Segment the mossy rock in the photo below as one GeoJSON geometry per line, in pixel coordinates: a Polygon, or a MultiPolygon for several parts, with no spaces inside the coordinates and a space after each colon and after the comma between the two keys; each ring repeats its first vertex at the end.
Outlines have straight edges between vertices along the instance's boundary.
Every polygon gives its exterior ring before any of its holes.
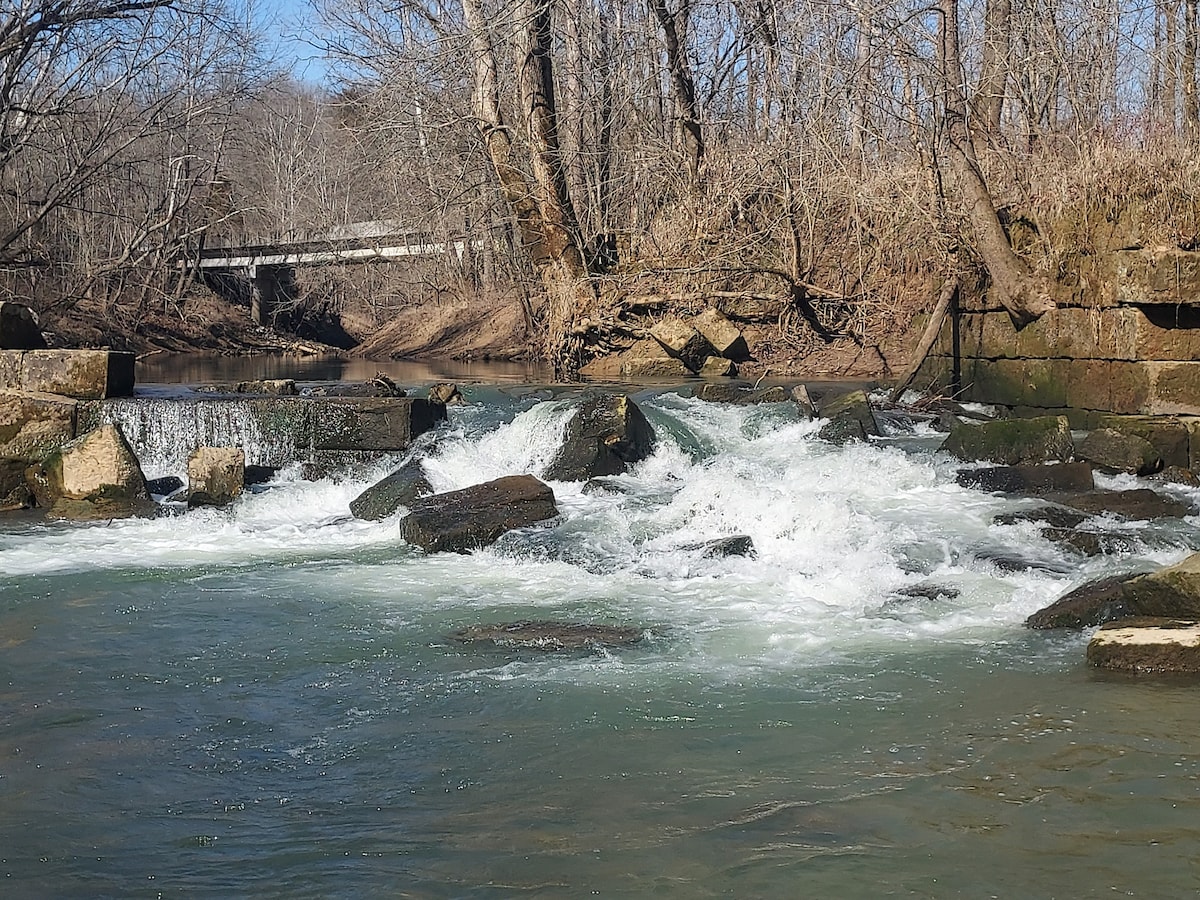
{"type": "Polygon", "coordinates": [[[1075,453],[1068,420],[1065,416],[1044,416],[1025,419],[1008,419],[977,424],[960,422],[954,425],[941,448],[959,459],[991,461],[1007,465],[1034,464],[1050,461],[1069,461],[1075,453]]]}

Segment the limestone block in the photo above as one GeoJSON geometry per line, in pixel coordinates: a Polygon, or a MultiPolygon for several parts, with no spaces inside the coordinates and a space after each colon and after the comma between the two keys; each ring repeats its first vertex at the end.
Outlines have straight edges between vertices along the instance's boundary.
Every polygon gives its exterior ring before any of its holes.
{"type": "Polygon", "coordinates": [[[245,452],[240,448],[218,447],[200,447],[193,451],[187,462],[188,486],[188,507],[211,506],[226,506],[242,494],[245,484],[245,452]]]}
{"type": "Polygon", "coordinates": [[[651,336],[672,356],[679,360],[692,372],[698,372],[707,358],[714,355],[719,355],[703,334],[690,324],[676,318],[669,318],[659,322],[650,329],[651,336]]]}
{"type": "Polygon", "coordinates": [[[1114,670],[1150,673],[1200,673],[1200,622],[1165,618],[1138,618],[1121,620],[1103,625],[1092,638],[1087,649],[1087,660],[1092,666],[1114,670]]]}
{"type": "Polygon", "coordinates": [[[331,398],[312,401],[312,446],[314,450],[343,450],[386,451],[405,449],[420,435],[446,419],[446,405],[419,398],[331,398]]]}
{"type": "Polygon", "coordinates": [[[31,308],[23,304],[11,301],[0,301],[0,349],[11,350],[42,349],[47,346],[36,315],[31,308]]]}
{"type": "Polygon", "coordinates": [[[1105,428],[1141,438],[1149,442],[1161,457],[1165,466],[1187,467],[1191,466],[1190,445],[1190,429],[1185,421],[1175,417],[1157,417],[1130,415],[1104,414],[1098,417],[1096,424],[1098,428],[1105,428]]]}
{"type": "Polygon", "coordinates": [[[1010,466],[1021,464],[1038,464],[1048,461],[1070,461],[1074,448],[1068,420],[1064,417],[1046,417],[1000,420],[983,423],[958,423],[953,426],[941,449],[962,460],[987,460],[1010,466]]]}
{"type": "Polygon", "coordinates": [[[146,513],[154,507],[139,462],[118,428],[113,425],[105,425],[82,436],[51,453],[42,463],[33,465],[26,474],[40,507],[49,507],[49,515],[66,518],[116,518],[146,513]]]}
{"type": "Polygon", "coordinates": [[[0,389],[7,390],[22,390],[22,363],[25,351],[13,350],[0,350],[0,389]]]}
{"type": "Polygon", "coordinates": [[[698,330],[717,352],[717,355],[736,362],[744,361],[750,358],[748,345],[740,329],[724,315],[713,307],[690,319],[690,324],[698,330]]]}
{"type": "Polygon", "coordinates": [[[735,377],[738,372],[736,364],[730,359],[719,356],[710,356],[704,362],[698,373],[703,377],[709,378],[720,377],[735,377]]]}
{"type": "Polygon", "coordinates": [[[1089,433],[1076,449],[1081,459],[1087,460],[1103,470],[1144,476],[1159,471],[1163,466],[1162,457],[1150,442],[1141,437],[1106,428],[1100,428],[1089,433]]]}
{"type": "Polygon", "coordinates": [[[13,391],[0,391],[0,457],[16,458],[31,461],[39,460],[74,439],[76,434],[77,404],[75,400],[55,395],[28,393],[13,391]]]}
{"type": "Polygon", "coordinates": [[[671,355],[658,341],[648,340],[639,341],[622,354],[620,372],[623,376],[637,378],[671,378],[688,377],[693,374],[682,361],[671,355]]]}
{"type": "Polygon", "coordinates": [[[1113,297],[1118,304],[1200,304],[1200,252],[1167,247],[1120,251],[1113,254],[1113,297]]]}
{"type": "Polygon", "coordinates": [[[400,535],[404,540],[429,552],[447,551],[463,553],[492,544],[505,532],[554,518],[559,514],[552,489],[531,475],[518,475],[505,477],[452,492],[433,495],[414,502],[411,512],[400,521],[400,535]]]}
{"type": "Polygon", "coordinates": [[[58,394],[79,399],[96,399],[133,395],[135,354],[102,350],[37,350],[25,352],[22,357],[20,382],[23,390],[58,394]]]}

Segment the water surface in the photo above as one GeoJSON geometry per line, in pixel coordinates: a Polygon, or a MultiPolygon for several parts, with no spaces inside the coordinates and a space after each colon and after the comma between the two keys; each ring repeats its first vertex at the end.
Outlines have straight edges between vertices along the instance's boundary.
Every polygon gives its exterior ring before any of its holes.
{"type": "MultiPolygon", "coordinates": [[[[1084,560],[1042,539],[1034,525],[993,526],[992,516],[1030,504],[959,488],[934,434],[899,431],[869,445],[830,447],[786,404],[742,409],[651,391],[637,397],[661,436],[655,455],[599,490],[552,482],[563,516],[549,527],[510,534],[485,552],[424,556],[399,540],[395,519],[370,524],[349,517],[348,501],[406,457],[311,484],[289,470],[232,507],[90,526],[11,524],[0,531],[0,872],[6,896],[393,897],[1172,897],[1195,891],[1198,799],[1194,682],[1104,677],[1084,665],[1085,636],[1028,632],[1025,616],[1086,579],[1182,559],[1200,536],[1195,519],[1155,524],[1090,523],[1127,532],[1133,548],[1121,555],[1084,560]],[[469,624],[532,618],[637,625],[647,637],[627,652],[544,655],[458,645],[446,635],[469,624]],[[756,558],[705,559],[686,545],[739,532],[754,538],[756,558]],[[1025,557],[1029,567],[1013,573],[987,561],[997,550],[1025,557]],[[904,598],[898,590],[934,582],[946,590],[930,599],[904,598]]],[[[576,401],[513,385],[467,388],[472,405],[452,408],[448,429],[426,452],[425,471],[439,491],[546,466],[576,401]]]]}

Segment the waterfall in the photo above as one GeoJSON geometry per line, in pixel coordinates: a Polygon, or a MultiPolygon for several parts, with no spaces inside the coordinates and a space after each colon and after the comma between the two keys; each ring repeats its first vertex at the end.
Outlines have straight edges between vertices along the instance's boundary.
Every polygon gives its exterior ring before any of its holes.
{"type": "Polygon", "coordinates": [[[229,446],[243,448],[248,465],[280,467],[298,458],[298,449],[307,448],[306,404],[239,398],[220,398],[182,401],[178,399],[148,398],[123,398],[92,405],[88,411],[96,416],[95,424],[117,424],[136,454],[148,478],[185,474],[188,457],[199,446],[229,446]]]}

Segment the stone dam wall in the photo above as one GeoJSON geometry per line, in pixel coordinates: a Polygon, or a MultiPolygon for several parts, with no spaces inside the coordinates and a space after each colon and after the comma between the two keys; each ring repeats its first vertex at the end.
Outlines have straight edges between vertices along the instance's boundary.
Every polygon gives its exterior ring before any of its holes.
{"type": "Polygon", "coordinates": [[[947,320],[917,379],[917,385],[930,384],[961,399],[1004,407],[1016,415],[1065,414],[1078,429],[1111,426],[1112,416],[1170,416],[1184,429],[1200,428],[1200,387],[1200,252],[1171,249],[1117,251],[1110,254],[1101,274],[1077,293],[1072,305],[1064,304],[1017,332],[1006,313],[983,298],[966,299],[947,320]]]}

